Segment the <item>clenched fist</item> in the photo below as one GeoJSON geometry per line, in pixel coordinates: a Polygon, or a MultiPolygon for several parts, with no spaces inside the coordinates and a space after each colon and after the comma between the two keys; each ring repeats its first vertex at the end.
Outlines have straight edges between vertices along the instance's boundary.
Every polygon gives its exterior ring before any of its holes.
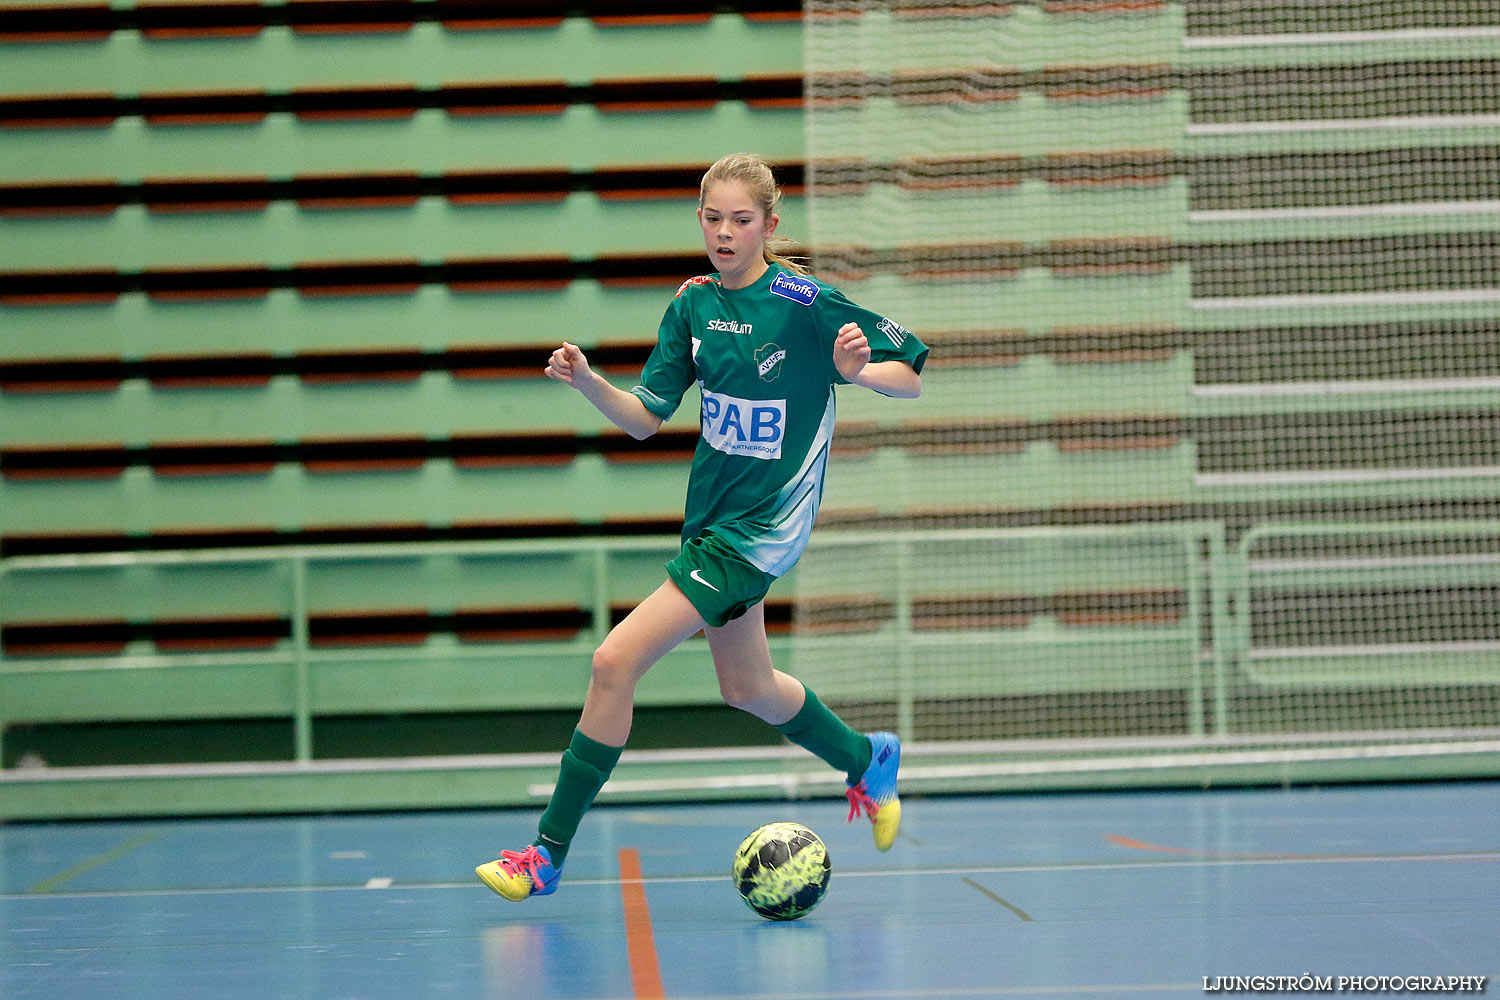
{"type": "Polygon", "coordinates": [[[583,352],[575,345],[566,342],[552,353],[545,371],[545,376],[577,388],[587,383],[592,377],[591,369],[583,352]]]}
{"type": "Polygon", "coordinates": [[[867,339],[857,323],[850,322],[843,325],[838,331],[833,350],[833,362],[838,372],[846,380],[852,383],[869,362],[871,357],[871,350],[867,339]]]}

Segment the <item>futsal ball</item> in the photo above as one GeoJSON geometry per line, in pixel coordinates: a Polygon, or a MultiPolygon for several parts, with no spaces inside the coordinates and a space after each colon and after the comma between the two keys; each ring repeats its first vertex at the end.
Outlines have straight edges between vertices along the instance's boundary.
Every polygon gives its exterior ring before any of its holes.
{"type": "Polygon", "coordinates": [[[751,833],[740,845],[733,859],[732,877],[741,896],[752,910],[769,920],[794,920],[810,912],[824,897],[831,875],[831,867],[826,844],[807,827],[791,822],[778,822],[763,826],[751,833]]]}

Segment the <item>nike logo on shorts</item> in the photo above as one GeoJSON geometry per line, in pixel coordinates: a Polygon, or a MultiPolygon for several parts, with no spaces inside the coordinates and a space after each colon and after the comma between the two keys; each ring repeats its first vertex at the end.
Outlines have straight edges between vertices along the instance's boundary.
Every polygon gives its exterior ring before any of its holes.
{"type": "Polygon", "coordinates": [[[700,570],[694,569],[689,573],[690,578],[716,592],[720,589],[714,586],[701,576],[700,570]]]}

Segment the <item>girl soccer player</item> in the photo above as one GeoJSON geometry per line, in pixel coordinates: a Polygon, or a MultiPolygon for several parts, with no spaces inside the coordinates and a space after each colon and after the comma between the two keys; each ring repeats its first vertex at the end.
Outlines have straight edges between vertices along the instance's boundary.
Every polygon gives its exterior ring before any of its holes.
{"type": "Polygon", "coordinates": [[[892,733],[861,734],[852,729],[797,680],[771,666],[762,601],[773,581],[793,567],[807,543],[819,504],[835,418],[834,385],[853,383],[892,397],[918,397],[928,348],[902,326],[858,306],[774,250],[781,193],[766,162],[749,155],[730,155],[716,162],[702,178],[698,213],[707,252],[717,272],[686,281],[668,307],[639,385],[626,393],[592,371],[582,350],[567,342],[552,353],[545,374],[577,390],[606,417],[637,440],[647,438],[673,414],[690,383],[699,384],[701,429],[689,478],[681,551],[666,566],[668,579],[609,633],[594,654],[585,703],[534,844],[477,867],[476,873],[494,892],[513,901],[553,893],[581,818],[616,765],[631,728],[635,687],[662,655],[702,629],[726,704],[754,714],[847,775],[851,821],[862,812],[871,819],[876,848],[889,850],[901,819],[896,784],[901,744],[892,733]]]}

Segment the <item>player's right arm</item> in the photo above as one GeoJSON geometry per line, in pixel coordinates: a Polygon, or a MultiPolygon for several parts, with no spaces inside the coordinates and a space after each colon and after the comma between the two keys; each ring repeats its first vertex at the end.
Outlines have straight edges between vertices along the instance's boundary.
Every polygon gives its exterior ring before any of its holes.
{"type": "Polygon", "coordinates": [[[617,388],[591,369],[583,352],[575,345],[565,342],[551,354],[545,375],[570,386],[577,390],[609,420],[636,440],[643,440],[657,432],[663,422],[662,418],[650,412],[640,398],[633,394],[617,388]]]}

